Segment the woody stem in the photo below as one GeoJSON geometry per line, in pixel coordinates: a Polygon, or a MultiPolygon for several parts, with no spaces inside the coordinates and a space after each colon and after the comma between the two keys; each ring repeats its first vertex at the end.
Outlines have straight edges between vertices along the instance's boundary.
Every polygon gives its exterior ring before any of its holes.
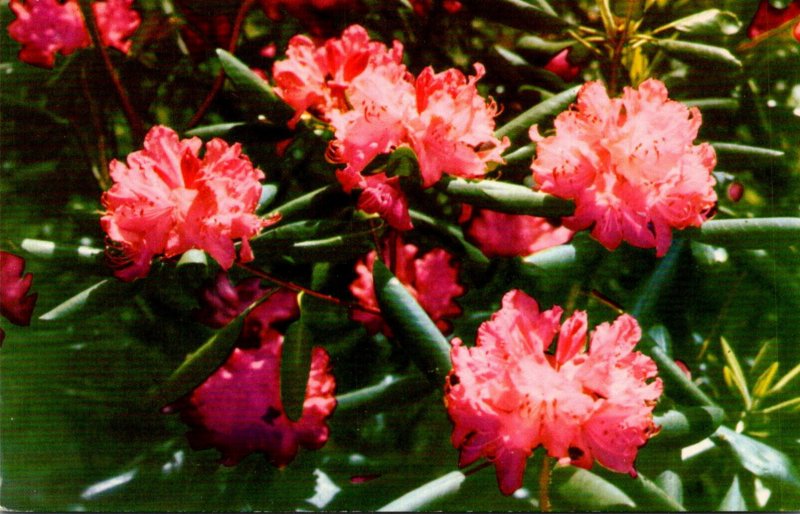
{"type": "Polygon", "coordinates": [[[549,456],[545,452],[539,476],[539,500],[541,512],[551,512],[551,505],[549,493],[553,463],[555,459],[549,456]]]}

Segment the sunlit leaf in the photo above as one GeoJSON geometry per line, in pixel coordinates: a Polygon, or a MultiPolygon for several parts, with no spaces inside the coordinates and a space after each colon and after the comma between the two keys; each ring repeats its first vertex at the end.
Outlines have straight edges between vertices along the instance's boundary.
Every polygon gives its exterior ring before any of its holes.
{"type": "Polygon", "coordinates": [[[753,396],[756,398],[761,398],[765,396],[773,382],[779,368],[779,362],[773,362],[758,378],[753,388],[753,396]]]}
{"type": "Polygon", "coordinates": [[[741,490],[738,475],[734,475],[734,477],[730,487],[724,497],[717,510],[723,512],[744,512],[748,510],[744,497],[741,490]]]}
{"type": "Polygon", "coordinates": [[[752,400],[745,376],[735,353],[724,337],[720,339],[723,356],[728,365],[728,369],[730,369],[730,378],[742,397],[744,401],[746,409],[750,409],[752,405],[752,400]]]}
{"type": "Polygon", "coordinates": [[[552,477],[552,488],[558,499],[570,507],[570,510],[586,510],[590,511],[605,510],[614,510],[614,507],[636,507],[635,502],[624,492],[617,487],[601,477],[587,470],[571,466],[569,467],[558,467],[553,470],[552,477]]]}
{"type": "Polygon", "coordinates": [[[135,282],[123,282],[116,279],[105,279],[70,298],[39,317],[40,320],[48,321],[74,319],[79,316],[88,317],[104,312],[111,306],[120,306],[127,300],[131,300],[142,283],[135,282]]]}
{"type": "Polygon", "coordinates": [[[681,447],[690,445],[704,439],[714,433],[724,419],[724,412],[720,407],[691,407],[671,410],[654,417],[654,423],[661,428],[657,435],[650,442],[657,445],[662,443],[681,447]]]}
{"type": "Polygon", "coordinates": [[[93,265],[101,263],[103,259],[103,250],[100,248],[96,248],[88,246],[71,246],[44,240],[32,239],[25,238],[20,244],[21,248],[27,252],[39,258],[48,259],[56,259],[62,263],[67,263],[76,262],[93,265]]]}
{"type": "Polygon", "coordinates": [[[692,62],[712,64],[731,70],[737,70],[742,68],[742,64],[740,60],[729,51],[722,47],[671,39],[662,39],[657,41],[658,46],[668,53],[676,58],[692,62]]]}
{"type": "Polygon", "coordinates": [[[800,375],[800,364],[798,364],[778,381],[768,394],[774,394],[780,392],[787,385],[798,376],[800,375]]]}
{"type": "Polygon", "coordinates": [[[683,511],[687,510],[681,503],[677,501],[655,483],[639,472],[633,482],[640,490],[640,494],[644,495],[647,499],[647,505],[643,505],[642,502],[637,502],[638,506],[647,510],[654,509],[670,512],[683,511]]]}
{"type": "Polygon", "coordinates": [[[552,97],[532,107],[496,130],[495,135],[499,138],[508,137],[511,141],[516,141],[526,136],[530,127],[540,123],[547,119],[555,116],[565,110],[575,101],[578,92],[582,86],[575,86],[552,97]]]}
{"type": "Polygon", "coordinates": [[[665,492],[679,504],[683,504],[684,499],[683,488],[683,484],[680,476],[673,471],[668,469],[661,473],[655,480],[655,484],[665,492]]]}
{"type": "Polygon", "coordinates": [[[454,200],[470,204],[474,206],[512,214],[524,214],[543,217],[565,216],[572,214],[574,207],[571,202],[543,193],[534,191],[527,187],[509,183],[485,180],[481,181],[469,181],[462,179],[448,179],[441,181],[438,185],[444,192],[454,200]]]}
{"type": "Polygon", "coordinates": [[[741,28],[742,24],[735,14],[729,11],[722,11],[718,9],[709,9],[679,19],[672,22],[655,30],[654,33],[662,32],[668,29],[674,29],[680,32],[703,35],[713,35],[717,34],[732,35],[738,32],[741,28]]]}
{"type": "Polygon", "coordinates": [[[722,425],[712,437],[716,442],[721,443],[729,447],[742,466],[759,478],[773,480],[790,487],[796,491],[800,492],[800,476],[787,455],[773,447],[753,439],[746,435],[736,432],[722,425]]]}
{"type": "Polygon", "coordinates": [[[281,99],[275,94],[268,82],[257,75],[245,64],[231,54],[220,48],[216,51],[226,75],[230,78],[239,93],[246,102],[250,104],[261,113],[266,115],[273,123],[281,125],[287,122],[293,115],[293,110],[281,99]]]}
{"type": "Polygon", "coordinates": [[[450,359],[450,345],[437,327],[404,286],[380,260],[374,262],[373,275],[375,291],[383,317],[392,330],[395,337],[417,366],[433,384],[440,388],[444,383],[445,378],[452,366],[450,359]]]}
{"type": "Polygon", "coordinates": [[[704,243],[731,248],[770,248],[776,246],[786,246],[797,244],[800,239],[800,218],[788,217],[777,217],[773,218],[752,218],[717,220],[711,220],[704,223],[699,229],[693,228],[685,230],[684,234],[704,243]]]}
{"type": "Polygon", "coordinates": [[[458,492],[466,477],[464,474],[458,471],[454,471],[423,485],[409,492],[378,509],[379,512],[410,512],[423,510],[434,502],[443,500],[458,492]]]}

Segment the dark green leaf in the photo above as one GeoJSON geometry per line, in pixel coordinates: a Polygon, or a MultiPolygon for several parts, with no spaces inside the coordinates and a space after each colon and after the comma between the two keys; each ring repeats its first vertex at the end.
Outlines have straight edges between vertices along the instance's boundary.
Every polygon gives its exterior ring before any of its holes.
{"type": "Polygon", "coordinates": [[[773,218],[761,218],[714,220],[707,221],[699,228],[691,228],[684,231],[687,236],[703,243],[731,248],[747,248],[751,249],[795,245],[800,241],[800,218],[786,217],[777,217],[773,218]]]}
{"type": "Polygon", "coordinates": [[[666,29],[673,28],[680,32],[703,35],[716,35],[721,34],[728,35],[732,35],[738,32],[742,28],[742,23],[735,14],[729,11],[722,11],[718,9],[709,9],[685,17],[672,22],[665,26],[661,27],[653,32],[661,32],[666,29]]]}
{"type": "Polygon", "coordinates": [[[450,359],[450,345],[437,327],[404,286],[380,260],[375,260],[373,271],[375,292],[383,318],[392,330],[395,337],[418,367],[435,387],[442,387],[446,376],[452,366],[450,359]]]}
{"type": "Polygon", "coordinates": [[[724,411],[717,407],[689,407],[678,410],[671,410],[654,417],[654,423],[661,428],[657,435],[651,439],[650,444],[668,444],[674,447],[681,447],[690,445],[708,437],[718,428],[724,419],[724,411]]]}
{"type": "Polygon", "coordinates": [[[516,48],[538,54],[542,56],[552,56],[576,43],[570,40],[566,41],[557,41],[547,40],[534,35],[526,35],[519,39],[516,44],[516,48]]]}
{"type": "Polygon", "coordinates": [[[132,299],[140,284],[139,282],[123,282],[116,279],[104,279],[65,301],[38,318],[45,321],[72,319],[79,317],[87,317],[104,312],[111,306],[120,306],[127,300],[132,299]]]}
{"type": "Polygon", "coordinates": [[[530,161],[536,153],[536,143],[532,143],[527,145],[520,147],[505,155],[503,157],[507,164],[512,164],[517,162],[526,161],[530,161]]]}
{"type": "Polygon", "coordinates": [[[589,511],[612,510],[616,507],[636,507],[634,501],[623,491],[603,478],[587,470],[571,466],[569,467],[556,467],[552,474],[552,488],[558,500],[569,506],[569,510],[585,510],[589,511]]]}
{"type": "Polygon", "coordinates": [[[359,416],[374,412],[380,412],[397,406],[414,402],[427,395],[432,391],[431,383],[422,375],[417,374],[396,378],[389,376],[378,384],[337,396],[337,416],[347,412],[356,412],[359,416]]]}
{"type": "Polygon", "coordinates": [[[469,181],[462,179],[446,179],[439,182],[437,186],[454,200],[470,204],[474,206],[512,214],[524,214],[543,217],[553,217],[570,215],[574,209],[573,203],[544,193],[537,192],[525,186],[489,180],[477,181],[469,181]]]}
{"type": "Polygon", "coordinates": [[[679,504],[683,504],[684,499],[683,490],[683,484],[679,475],[671,470],[668,469],[661,473],[655,480],[655,484],[679,504]]]}
{"type": "Polygon", "coordinates": [[[738,475],[734,475],[734,477],[730,487],[724,497],[717,510],[723,512],[746,512],[748,509],[740,487],[738,475]]]}
{"type": "Polygon", "coordinates": [[[350,259],[368,251],[372,247],[374,227],[368,220],[348,222],[329,220],[308,220],[290,223],[268,230],[252,240],[251,245],[258,258],[268,260],[272,258],[287,256],[297,260],[306,261],[320,260],[325,261],[334,261],[350,259]]]}
{"type": "Polygon", "coordinates": [[[630,312],[639,322],[642,325],[646,326],[650,324],[650,319],[653,315],[657,303],[671,283],[676,273],[679,260],[685,246],[685,241],[681,239],[676,239],[667,253],[659,263],[657,267],[642,288],[634,306],[630,312]]]}
{"type": "Polygon", "coordinates": [[[188,394],[223,364],[233,349],[240,335],[244,319],[256,306],[267,299],[271,295],[265,295],[251,305],[224,327],[217,331],[201,346],[194,352],[188,355],[181,365],[159,386],[152,393],[153,399],[161,405],[168,405],[188,394]]]}
{"type": "Polygon", "coordinates": [[[430,505],[435,502],[440,501],[458,492],[466,477],[462,472],[454,471],[423,485],[409,492],[377,510],[380,512],[410,512],[424,510],[430,505]]]}
{"type": "Polygon", "coordinates": [[[600,245],[592,239],[581,234],[577,234],[570,243],[551,247],[540,251],[526,257],[522,261],[523,265],[521,271],[527,275],[546,277],[558,272],[569,271],[573,272],[591,265],[600,255],[600,245]]]}
{"type": "Polygon", "coordinates": [[[774,162],[781,159],[785,156],[784,152],[767,148],[757,147],[732,143],[717,142],[713,142],[712,145],[719,156],[725,156],[730,155],[733,160],[745,158],[750,161],[755,161],[774,162]]]}
{"type": "Polygon", "coordinates": [[[459,254],[464,254],[467,260],[467,264],[483,272],[489,264],[489,260],[478,248],[466,241],[461,230],[456,226],[431,217],[426,214],[410,209],[409,212],[412,220],[415,226],[428,229],[436,232],[439,236],[443,238],[442,242],[447,245],[456,249],[459,254]]]}
{"type": "Polygon", "coordinates": [[[293,115],[293,109],[275,94],[268,82],[257,75],[245,64],[231,54],[220,48],[216,51],[226,75],[230,78],[237,90],[245,101],[275,124],[281,125],[287,122],[293,115]]]}
{"type": "Polygon", "coordinates": [[[679,59],[698,64],[703,63],[711,63],[729,69],[737,70],[742,68],[742,64],[731,52],[726,49],[721,47],[678,40],[666,39],[662,40],[658,40],[657,44],[668,54],[679,59]]]}
{"type": "Polygon", "coordinates": [[[303,319],[304,315],[309,316],[304,310],[303,300],[304,295],[300,294],[297,301],[300,305],[301,315],[300,319],[291,324],[286,332],[282,349],[280,379],[281,394],[284,410],[290,419],[297,420],[301,418],[309,371],[311,367],[312,341],[311,333],[303,319]]]}
{"type": "Polygon", "coordinates": [[[275,215],[280,214],[282,224],[292,220],[303,217],[311,217],[312,215],[325,209],[330,210],[346,205],[349,201],[349,196],[344,193],[338,184],[323,187],[291,200],[273,209],[266,217],[270,217],[275,215]]]}
{"type": "Polygon", "coordinates": [[[231,129],[247,124],[243,122],[234,122],[232,123],[224,123],[202,126],[186,131],[184,135],[187,137],[199,137],[202,139],[210,139],[216,137],[223,137],[228,134],[231,129]]]}
{"type": "Polygon", "coordinates": [[[696,405],[711,407],[718,407],[698,386],[691,381],[673,359],[648,336],[644,336],[638,347],[638,349],[652,358],[658,367],[659,377],[664,381],[665,391],[672,399],[688,401],[696,405]]]}
{"type": "Polygon", "coordinates": [[[568,21],[556,15],[537,8],[522,0],[497,0],[489,3],[484,0],[462,0],[472,13],[487,19],[530,32],[557,32],[572,25],[568,21]]]}
{"type": "Polygon", "coordinates": [[[716,442],[725,444],[729,447],[742,466],[757,477],[778,482],[790,487],[796,491],[800,491],[800,476],[788,456],[775,448],[743,434],[738,433],[725,426],[721,426],[712,437],[716,442]]]}
{"type": "Polygon", "coordinates": [[[669,512],[676,512],[687,511],[684,506],[673,498],[664,490],[646,477],[640,471],[634,481],[634,484],[639,487],[639,492],[647,498],[647,505],[641,505],[645,502],[637,502],[641,508],[648,510],[652,508],[669,512]]]}
{"type": "Polygon", "coordinates": [[[552,97],[532,107],[504,125],[495,131],[495,135],[499,138],[507,137],[513,142],[524,138],[527,134],[530,127],[540,123],[549,118],[555,116],[569,107],[569,105],[575,101],[578,92],[582,86],[575,86],[552,97]]]}

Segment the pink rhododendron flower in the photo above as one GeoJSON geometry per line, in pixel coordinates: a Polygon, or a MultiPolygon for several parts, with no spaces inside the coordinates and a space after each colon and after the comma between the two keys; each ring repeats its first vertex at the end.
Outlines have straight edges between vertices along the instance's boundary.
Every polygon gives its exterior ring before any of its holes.
{"type": "Polygon", "coordinates": [[[494,463],[501,491],[508,496],[521,486],[527,459],[539,445],[562,463],[590,469],[595,461],[612,470],[636,475],[634,463],[638,450],[656,430],[651,412],[662,391],[662,383],[656,376],[656,366],[652,359],[632,350],[640,339],[641,331],[635,319],[627,315],[620,316],[615,322],[598,325],[592,334],[587,349],[587,315],[579,310],[562,324],[560,306],[541,312],[535,300],[517,289],[504,295],[501,309],[479,328],[476,345],[468,348],[457,338],[452,341],[451,355],[453,366],[445,388],[445,405],[454,424],[452,443],[460,452],[459,465],[463,467],[483,457],[494,463]],[[547,351],[557,333],[558,339],[554,351],[547,351]]]}
{"type": "Polygon", "coordinates": [[[71,0],[61,3],[57,0],[11,0],[10,7],[17,18],[7,27],[10,37],[24,45],[19,53],[19,59],[24,62],[35,65],[52,68],[55,62],[55,54],[69,55],[78,49],[89,46],[91,42],[89,35],[86,30],[82,14],[77,0],[71,0]]]}
{"type": "MultiPolygon", "coordinates": [[[[22,326],[28,326],[39,293],[28,294],[34,278],[31,273],[24,274],[25,261],[22,257],[0,250],[0,314],[14,324],[22,326]]],[[[0,329],[0,344],[5,336],[4,330],[0,329]]]]}
{"type": "MultiPolygon", "coordinates": [[[[383,261],[441,330],[446,333],[452,329],[448,319],[461,315],[461,308],[453,300],[464,293],[464,288],[458,282],[458,266],[452,263],[452,255],[440,248],[433,249],[421,257],[417,257],[419,250],[414,244],[404,244],[400,237],[387,237],[382,241],[381,256],[383,261]]],[[[379,305],[375,294],[372,272],[377,253],[373,250],[358,262],[355,269],[358,277],[350,286],[350,290],[360,305],[372,311],[379,311],[379,305]]],[[[389,337],[392,333],[379,315],[364,310],[354,309],[351,318],[363,324],[371,334],[381,331],[389,337]]]]}
{"type": "Polygon", "coordinates": [[[569,59],[570,48],[565,48],[550,59],[544,67],[546,70],[550,71],[558,76],[563,80],[567,82],[571,82],[577,78],[581,71],[581,67],[577,65],[572,64],[569,59]]]}
{"type": "Polygon", "coordinates": [[[408,209],[408,201],[400,186],[398,176],[387,178],[384,173],[364,177],[363,190],[359,197],[357,205],[359,209],[371,214],[379,214],[391,227],[404,232],[413,228],[408,209]]]}
{"type": "Polygon", "coordinates": [[[218,137],[208,142],[203,157],[198,157],[203,142],[198,138],[180,140],[175,132],[165,126],[155,126],[146,135],[143,150],[129,154],[127,164],[114,160],[109,166],[114,185],[102,196],[106,211],[101,219],[102,226],[119,252],[116,275],[125,281],[147,276],[152,258],[160,254],[169,258],[183,253],[190,249],[201,249],[207,252],[225,269],[231,268],[236,256],[233,240],[242,239],[241,258],[246,263],[254,258],[247,240],[275,220],[263,220],[254,214],[260,197],[263,173],[253,167],[249,159],[242,154],[239,143],[230,146],[218,137]]]}
{"type": "Polygon", "coordinates": [[[466,233],[477,245],[487,257],[504,257],[525,256],[544,249],[566,243],[572,238],[574,232],[563,226],[557,227],[552,225],[547,219],[533,216],[508,214],[481,208],[470,221],[466,233]]]}
{"type": "Polygon", "coordinates": [[[659,80],[649,79],[641,84],[638,89],[625,88],[622,98],[610,99],[602,83],[592,81],[583,86],[572,109],[558,115],[555,121],[556,134],[543,139],[532,126],[531,138],[538,142],[537,155],[531,166],[534,178],[540,190],[575,202],[576,208],[574,215],[564,218],[564,226],[576,231],[592,227],[592,235],[607,248],[614,249],[623,241],[642,248],[656,247],[657,255],[664,256],[671,243],[671,230],[701,225],[711,213],[717,199],[713,188],[715,181],[711,173],[716,163],[715,150],[707,143],[693,145],[702,121],[699,110],[669,99],[666,88],[659,80]]]}
{"type": "MultiPolygon", "coordinates": [[[[58,0],[12,0],[9,5],[17,18],[8,26],[9,36],[24,45],[19,54],[20,60],[27,63],[50,68],[54,65],[56,52],[68,55],[81,48],[91,46],[91,39],[78,0],[67,0],[61,4],[58,0]]],[[[127,53],[132,45],[129,39],[141,23],[140,15],[132,8],[133,0],[106,0],[92,3],[92,8],[103,44],[127,53]]]]}
{"type": "MultiPolygon", "coordinates": [[[[322,447],[328,439],[329,431],[326,421],[336,407],[335,380],[330,371],[329,356],[323,348],[312,348],[311,367],[301,417],[292,421],[285,413],[281,397],[280,368],[283,336],[275,324],[299,317],[296,293],[279,289],[248,315],[238,345],[225,363],[190,395],[175,406],[181,411],[181,418],[193,428],[187,435],[192,447],[197,450],[216,448],[222,455],[222,465],[233,466],[251,453],[263,452],[273,464],[281,467],[291,463],[300,446],[312,450],[322,447]]],[[[238,301],[243,310],[248,304],[246,298],[254,289],[250,282],[233,289],[224,275],[217,279],[215,290],[225,297],[223,302],[231,306],[238,301]]]]}
{"type": "Polygon", "coordinates": [[[783,8],[774,7],[769,0],[761,0],[758,8],[747,30],[747,35],[750,39],[754,39],[761,34],[770,30],[781,26],[791,20],[796,19],[793,31],[793,37],[800,42],[800,0],[794,0],[783,8]]]}

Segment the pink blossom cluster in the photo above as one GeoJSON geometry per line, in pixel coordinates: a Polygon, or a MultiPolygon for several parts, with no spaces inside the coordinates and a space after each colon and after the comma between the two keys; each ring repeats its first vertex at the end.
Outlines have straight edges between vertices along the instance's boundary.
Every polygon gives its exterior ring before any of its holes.
{"type": "MultiPolygon", "coordinates": [[[[497,108],[493,101],[487,101],[479,95],[476,84],[485,72],[480,64],[475,65],[476,75],[468,77],[453,68],[437,74],[428,66],[415,79],[402,63],[403,46],[396,40],[390,49],[382,43],[371,40],[364,27],[353,25],[344,31],[341,38],[332,38],[320,45],[305,36],[296,36],[290,40],[286,60],[276,62],[273,68],[276,93],[295,109],[294,124],[307,112],[331,124],[336,135],[329,152],[330,159],[346,166],[336,174],[345,190],[375,188],[362,173],[374,158],[402,146],[410,147],[417,154],[423,187],[429,187],[438,181],[443,173],[468,178],[479,178],[485,174],[489,163],[503,163],[501,154],[509,145],[508,139],[498,140],[493,133],[497,108]]],[[[399,229],[410,229],[410,219],[386,214],[400,210],[394,205],[403,193],[387,178],[381,177],[374,182],[383,185],[384,192],[375,195],[372,201],[381,204],[368,207],[362,204],[360,208],[386,216],[391,225],[399,229]]]]}
{"type": "Polygon", "coordinates": [[[642,335],[635,318],[623,314],[615,322],[598,325],[587,341],[587,314],[579,310],[561,324],[562,309],[557,306],[542,312],[534,299],[517,289],[504,295],[501,309],[479,328],[476,345],[468,348],[457,338],[452,341],[451,355],[453,366],[445,387],[445,405],[454,424],[452,443],[460,452],[459,466],[465,466],[483,457],[494,463],[500,488],[504,494],[510,494],[521,486],[527,459],[539,445],[561,463],[591,468],[595,460],[607,468],[636,476],[634,463],[638,450],[657,429],[653,423],[652,410],[662,391],[662,381],[656,377],[656,365],[650,358],[632,350],[642,335]],[[551,351],[551,344],[557,333],[559,338],[551,351]]]}
{"type": "Polygon", "coordinates": [[[254,258],[248,240],[274,221],[261,219],[254,213],[262,191],[260,182],[264,176],[241,151],[239,143],[230,146],[218,137],[208,142],[203,157],[198,156],[203,145],[199,137],[181,140],[172,129],[155,125],[146,136],[143,150],[130,153],[125,164],[114,159],[109,166],[114,185],[102,197],[106,210],[101,219],[102,226],[112,243],[111,254],[115,259],[116,275],[125,281],[147,276],[152,258],[156,256],[174,257],[192,249],[201,249],[207,252],[225,269],[230,269],[236,257],[233,239],[241,239],[240,259],[246,263],[254,258]]]}
{"type": "MultiPolygon", "coordinates": [[[[11,0],[9,6],[17,17],[8,27],[9,36],[23,45],[19,53],[20,60],[30,64],[52,68],[55,62],[56,52],[67,56],[79,49],[91,46],[91,39],[78,0],[67,0],[63,2],[56,0],[11,0]]],[[[132,46],[130,39],[141,23],[141,16],[132,8],[133,0],[105,0],[93,2],[91,7],[103,45],[115,48],[127,54],[132,46]]]]}
{"type": "Polygon", "coordinates": [[[179,409],[183,420],[192,427],[187,436],[193,449],[217,448],[222,455],[222,465],[233,466],[251,453],[263,452],[274,465],[282,467],[292,462],[300,446],[313,451],[326,443],[329,433],[326,421],[336,407],[335,380],[330,371],[330,358],[322,347],[313,347],[310,370],[300,419],[292,420],[286,414],[281,397],[280,370],[283,339],[281,326],[299,317],[297,294],[285,289],[270,292],[260,287],[257,279],[247,279],[233,287],[225,273],[220,273],[212,287],[203,292],[203,308],[198,316],[210,325],[218,327],[230,321],[255,300],[266,295],[271,295],[248,314],[236,347],[226,362],[188,396],[173,407],[179,409]]]}
{"type": "Polygon", "coordinates": [[[572,230],[592,229],[592,235],[607,248],[614,249],[623,241],[642,248],[656,248],[657,255],[663,256],[671,245],[671,230],[701,225],[710,215],[716,203],[715,180],[711,173],[717,163],[714,149],[707,143],[693,144],[701,124],[700,111],[669,99],[666,87],[658,80],[648,79],[636,89],[626,88],[621,98],[610,99],[602,83],[591,82],[584,85],[571,109],[558,115],[555,121],[555,135],[541,138],[535,126],[531,128],[531,138],[537,142],[537,155],[531,166],[534,179],[540,190],[575,202],[576,212],[563,220],[566,227],[572,230]]]}
{"type": "MultiPolygon", "coordinates": [[[[461,309],[454,299],[464,293],[464,288],[458,283],[458,266],[452,262],[453,256],[441,248],[434,249],[418,258],[419,248],[412,244],[405,244],[397,233],[383,239],[381,246],[381,259],[416,300],[438,327],[446,333],[452,329],[449,319],[461,315],[461,309]]],[[[383,332],[387,336],[391,336],[391,330],[377,313],[380,309],[374,289],[373,272],[374,261],[379,257],[374,249],[357,263],[355,270],[358,278],[350,284],[350,291],[364,310],[354,309],[351,317],[365,326],[369,333],[383,332]]]]}
{"type": "MultiPolygon", "coordinates": [[[[33,275],[30,273],[24,274],[25,261],[22,257],[0,250],[0,314],[15,325],[28,326],[38,297],[38,293],[28,294],[33,281],[33,275]]],[[[4,341],[5,332],[0,328],[0,343],[4,341]]]]}
{"type": "Polygon", "coordinates": [[[564,226],[554,226],[551,222],[544,218],[525,215],[518,215],[503,213],[486,209],[474,209],[465,204],[462,208],[461,220],[465,227],[465,233],[480,249],[487,257],[507,257],[526,256],[542,250],[568,242],[575,233],[564,226]]]}

